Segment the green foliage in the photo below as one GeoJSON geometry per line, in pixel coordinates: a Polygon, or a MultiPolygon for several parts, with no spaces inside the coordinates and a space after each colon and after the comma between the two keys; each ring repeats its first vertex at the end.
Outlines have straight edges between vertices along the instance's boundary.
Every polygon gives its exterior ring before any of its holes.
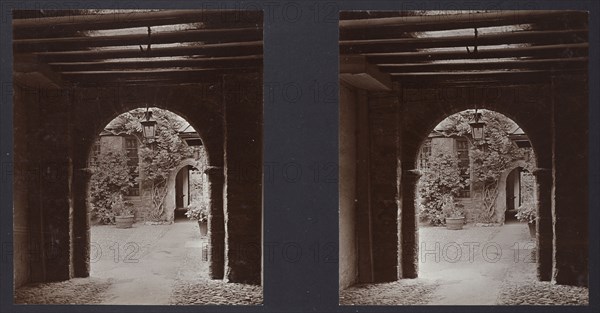
{"type": "Polygon", "coordinates": [[[187,208],[186,215],[189,219],[194,220],[196,220],[202,222],[207,222],[208,220],[208,203],[202,199],[198,200],[193,200],[187,208]]]}
{"type": "Polygon", "coordinates": [[[464,217],[464,213],[463,210],[464,208],[462,204],[458,203],[456,203],[453,196],[448,194],[443,196],[442,201],[442,210],[443,214],[445,217],[456,218],[464,217]]]}
{"type": "Polygon", "coordinates": [[[532,223],[536,220],[537,217],[536,206],[533,200],[529,200],[524,202],[518,207],[516,217],[519,221],[523,222],[532,223]]]}
{"type": "Polygon", "coordinates": [[[115,194],[113,196],[111,209],[115,216],[127,216],[134,215],[133,207],[133,203],[126,201],[123,200],[123,196],[115,194]]]}
{"type": "Polygon", "coordinates": [[[201,170],[196,171],[191,171],[190,176],[191,198],[192,200],[187,208],[186,216],[192,220],[197,220],[203,222],[207,222],[209,214],[209,208],[210,206],[208,196],[207,198],[205,194],[207,186],[203,178],[204,175],[201,170]]]}
{"type": "MultiPolygon", "coordinates": [[[[139,171],[140,184],[151,189],[151,194],[153,209],[149,216],[155,220],[160,220],[164,214],[164,202],[167,192],[167,180],[172,171],[185,159],[193,157],[195,148],[189,147],[178,137],[178,130],[186,123],[183,119],[175,114],[168,111],[152,107],[153,117],[157,120],[156,131],[156,139],[149,141],[144,139],[140,121],[144,116],[145,108],[130,111],[120,115],[111,122],[107,127],[117,133],[132,135],[139,139],[140,145],[137,153],[140,160],[139,171]]],[[[109,198],[118,190],[118,195],[124,195],[128,187],[133,185],[133,178],[127,167],[127,159],[124,153],[119,152],[119,162],[112,160],[104,161],[98,168],[92,169],[99,174],[91,177],[92,191],[92,207],[101,214],[103,220],[114,221],[114,212],[111,211],[109,198]],[[115,180],[128,183],[126,185],[116,184],[110,180],[115,180]],[[112,185],[119,185],[117,189],[112,185]]]]}
{"type": "MultiPolygon", "coordinates": [[[[179,137],[177,133],[185,122],[184,120],[175,114],[168,111],[156,108],[152,108],[153,117],[157,122],[155,134],[155,139],[149,141],[141,140],[143,146],[139,149],[140,167],[140,175],[142,186],[151,186],[152,192],[151,196],[154,208],[150,215],[153,220],[159,220],[163,217],[164,211],[164,202],[167,192],[167,180],[172,171],[180,164],[183,159],[193,157],[194,153],[194,148],[188,147],[179,137]]],[[[110,127],[123,132],[142,138],[143,136],[141,124],[139,122],[144,116],[145,109],[136,109],[121,115],[111,123],[110,127]]]]}
{"type": "Polygon", "coordinates": [[[190,196],[190,200],[192,201],[206,198],[207,188],[207,184],[205,180],[206,178],[203,172],[206,169],[201,167],[197,170],[193,170],[189,172],[190,196]]]}
{"type": "Polygon", "coordinates": [[[127,163],[127,157],[123,151],[112,151],[110,150],[99,154],[94,162],[90,165],[89,169],[91,173],[90,184],[90,198],[91,214],[93,218],[99,219],[102,223],[109,224],[114,223],[114,219],[115,213],[112,208],[119,198],[122,202],[122,195],[126,193],[129,187],[133,185],[133,181],[130,175],[127,163]]]}
{"type": "Polygon", "coordinates": [[[432,155],[429,160],[429,167],[423,171],[418,188],[420,212],[420,218],[427,220],[433,225],[443,225],[445,222],[445,218],[448,211],[449,202],[454,206],[454,197],[458,195],[461,188],[468,186],[469,181],[461,176],[458,160],[456,156],[448,154],[439,154],[437,155],[432,155]]]}
{"type": "MultiPolygon", "coordinates": [[[[533,174],[526,170],[521,172],[520,189],[522,202],[534,201],[535,187],[535,178],[533,174]]],[[[534,167],[532,164],[528,164],[528,168],[534,167]]]]}
{"type": "Polygon", "coordinates": [[[472,112],[465,111],[452,115],[442,122],[444,126],[443,133],[447,136],[463,136],[471,140],[469,155],[471,162],[471,176],[474,183],[481,187],[484,210],[483,218],[491,219],[495,212],[495,205],[499,192],[498,188],[500,176],[517,160],[527,160],[526,170],[531,171],[535,166],[535,162],[532,149],[528,148],[518,148],[509,137],[510,132],[514,130],[516,125],[512,120],[497,112],[482,109],[482,120],[485,124],[485,139],[480,141],[473,141],[471,134],[471,129],[468,123],[472,120],[472,112]]]}

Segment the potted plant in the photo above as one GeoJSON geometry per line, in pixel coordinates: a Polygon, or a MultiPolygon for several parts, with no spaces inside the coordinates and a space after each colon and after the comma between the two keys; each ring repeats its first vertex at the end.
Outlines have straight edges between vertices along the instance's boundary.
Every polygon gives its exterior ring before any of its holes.
{"type": "Polygon", "coordinates": [[[115,223],[117,228],[131,228],[135,220],[134,215],[132,208],[132,203],[123,200],[122,195],[116,195],[112,198],[114,199],[112,203],[112,209],[115,215],[115,223]]]}
{"type": "Polygon", "coordinates": [[[447,229],[454,230],[459,230],[463,229],[464,222],[465,218],[462,205],[454,203],[454,197],[446,195],[443,199],[442,212],[444,212],[446,225],[447,229]]]}
{"type": "Polygon", "coordinates": [[[536,223],[537,215],[535,203],[532,201],[526,201],[521,204],[517,209],[516,218],[521,222],[527,222],[528,224],[530,235],[532,238],[536,238],[536,223]]]}
{"type": "Polygon", "coordinates": [[[190,220],[197,220],[199,227],[201,236],[206,236],[208,232],[208,228],[207,224],[208,220],[208,206],[204,203],[200,201],[196,200],[190,203],[185,214],[190,220]]]}

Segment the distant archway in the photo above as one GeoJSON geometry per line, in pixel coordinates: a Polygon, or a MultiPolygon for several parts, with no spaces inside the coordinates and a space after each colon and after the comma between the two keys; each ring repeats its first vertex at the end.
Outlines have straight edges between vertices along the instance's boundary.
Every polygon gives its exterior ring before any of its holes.
{"type": "Polygon", "coordinates": [[[499,222],[505,223],[507,217],[507,211],[515,211],[521,203],[518,195],[520,195],[520,178],[521,172],[527,167],[527,163],[521,159],[508,166],[507,168],[501,175],[498,188],[500,193],[496,201],[496,209],[497,215],[505,218],[499,222]],[[511,189],[512,189],[513,196],[510,195],[511,189]],[[512,182],[508,180],[512,178],[512,182]],[[508,203],[512,200],[512,204],[508,203]],[[516,184],[513,182],[519,182],[516,184]]]}
{"type": "MultiPolygon", "coordinates": [[[[184,171],[189,171],[193,169],[199,170],[207,167],[203,164],[203,160],[198,160],[191,158],[189,158],[182,161],[171,173],[167,181],[167,194],[165,198],[165,207],[168,214],[167,220],[171,221],[175,221],[175,210],[178,209],[184,208],[190,203],[190,192],[183,192],[183,199],[178,199],[180,195],[178,189],[181,188],[190,189],[189,180],[189,174],[188,178],[184,179],[182,186],[178,186],[178,179],[184,171]],[[181,201],[183,203],[177,203],[181,201]]],[[[210,195],[210,189],[203,192],[207,195],[210,195]]]]}

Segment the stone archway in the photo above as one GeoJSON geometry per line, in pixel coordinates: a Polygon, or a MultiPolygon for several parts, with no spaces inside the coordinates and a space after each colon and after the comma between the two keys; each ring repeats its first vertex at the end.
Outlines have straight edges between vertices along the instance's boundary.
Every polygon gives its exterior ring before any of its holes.
{"type": "MultiPolygon", "coordinates": [[[[257,74],[230,74],[219,80],[180,85],[167,85],[160,88],[149,85],[120,85],[97,87],[79,87],[59,89],[56,97],[32,97],[23,89],[15,89],[15,112],[18,127],[33,126],[27,136],[17,137],[15,153],[28,162],[43,165],[39,170],[51,176],[51,184],[39,179],[28,181],[23,180],[15,210],[40,219],[22,219],[22,224],[34,237],[34,241],[41,253],[39,259],[28,259],[14,272],[19,284],[36,281],[52,281],[89,276],[91,243],[89,214],[87,208],[87,194],[89,175],[86,170],[89,153],[96,137],[107,124],[118,115],[136,108],[151,106],[171,111],[185,119],[198,133],[206,149],[208,165],[205,171],[210,189],[211,207],[208,238],[209,276],[214,279],[226,278],[232,282],[261,283],[262,273],[262,76],[257,74]],[[249,179],[237,179],[236,170],[251,167],[258,169],[247,175],[249,179]],[[47,254],[41,250],[65,252],[58,256],[47,254]],[[251,250],[252,254],[239,253],[238,247],[251,250]],[[46,123],[40,122],[41,116],[48,118],[46,123]],[[243,92],[224,92],[224,90],[234,90],[243,92]],[[39,112],[35,116],[26,112],[39,112]],[[55,121],[65,121],[57,126],[55,121]]],[[[23,235],[17,242],[26,242],[23,235]]]]}
{"type": "MultiPolygon", "coordinates": [[[[417,159],[421,145],[438,123],[450,115],[476,107],[501,113],[516,122],[528,136],[536,157],[537,175],[552,168],[552,116],[550,96],[546,86],[504,87],[474,87],[419,88],[398,90],[395,94],[383,93],[373,93],[362,99],[358,96],[356,101],[365,101],[369,108],[364,119],[356,119],[358,130],[357,145],[357,162],[367,162],[367,171],[357,171],[357,183],[367,182],[356,193],[358,212],[363,212],[364,218],[356,219],[358,260],[358,282],[382,282],[405,278],[415,278],[418,274],[418,241],[415,199],[420,174],[417,168],[417,159]]],[[[538,184],[539,214],[541,218],[538,234],[538,272],[541,279],[550,279],[552,263],[552,244],[553,236],[551,202],[552,181],[545,181],[551,184],[538,184]]]]}
{"type": "MultiPolygon", "coordinates": [[[[466,110],[474,108],[473,102],[477,101],[479,108],[494,111],[502,114],[511,119],[521,127],[528,135],[535,155],[538,168],[544,166],[552,155],[551,146],[547,143],[547,138],[552,135],[550,127],[542,127],[544,122],[551,123],[548,114],[543,111],[544,107],[538,107],[540,120],[534,120],[523,115],[517,99],[510,97],[509,89],[492,89],[494,92],[487,95],[485,90],[480,91],[479,96],[467,92],[467,97],[462,97],[459,90],[457,96],[448,97],[443,91],[437,90],[439,98],[428,96],[420,100],[424,102],[408,102],[400,104],[405,114],[401,120],[399,129],[401,146],[399,184],[400,195],[399,220],[400,225],[399,229],[402,240],[399,244],[399,262],[402,267],[398,277],[405,278],[416,278],[418,271],[418,238],[415,201],[416,197],[416,189],[420,176],[417,166],[418,157],[421,146],[436,125],[450,115],[466,110]]],[[[542,241],[544,247],[540,249],[545,253],[552,248],[551,244],[552,234],[551,224],[542,226],[546,228],[543,235],[538,236],[538,241],[542,241]]],[[[547,269],[548,265],[552,263],[551,254],[545,254],[545,258],[538,259],[538,264],[547,269]]],[[[538,210],[542,216],[551,216],[551,206],[541,206],[538,210]]],[[[522,92],[534,92],[535,89],[526,89],[522,92]]],[[[544,99],[538,98],[536,102],[544,99]]]]}
{"type": "MultiPolygon", "coordinates": [[[[86,195],[89,177],[86,171],[88,156],[95,138],[108,122],[125,112],[145,106],[145,96],[128,101],[118,98],[114,98],[114,94],[128,93],[147,94],[152,93],[144,88],[132,88],[128,89],[114,88],[106,89],[90,89],[76,90],[71,101],[81,101],[93,97],[95,101],[91,101],[86,109],[74,106],[79,111],[72,113],[81,117],[73,127],[78,133],[78,149],[74,150],[75,156],[73,160],[73,204],[80,209],[74,211],[72,225],[75,241],[73,256],[74,277],[89,277],[90,263],[89,259],[90,240],[89,217],[87,211],[86,195]]],[[[153,99],[152,106],[173,112],[187,121],[198,133],[206,150],[206,165],[218,169],[212,177],[207,177],[211,185],[223,185],[223,166],[224,160],[223,151],[224,147],[222,130],[223,122],[219,108],[220,98],[220,89],[216,89],[211,93],[205,93],[198,95],[193,92],[194,88],[173,87],[164,89],[158,98],[153,99]],[[199,103],[191,107],[189,103],[199,103]]],[[[210,246],[210,277],[216,279],[223,279],[224,267],[224,236],[223,188],[209,188],[209,197],[211,201],[212,231],[209,235],[210,246]]],[[[174,212],[169,212],[171,219],[174,212]]]]}

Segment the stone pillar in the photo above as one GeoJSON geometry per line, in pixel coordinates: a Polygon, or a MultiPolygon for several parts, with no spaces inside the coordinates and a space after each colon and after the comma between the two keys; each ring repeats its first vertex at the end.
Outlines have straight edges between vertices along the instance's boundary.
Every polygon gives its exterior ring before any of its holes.
{"type": "Polygon", "coordinates": [[[586,77],[578,76],[560,76],[553,79],[553,103],[554,107],[553,138],[554,200],[554,268],[553,277],[556,283],[560,284],[584,286],[588,286],[588,200],[588,117],[588,82],[586,77]]]}
{"type": "Polygon", "coordinates": [[[401,231],[400,240],[402,246],[401,255],[402,278],[416,278],[418,274],[418,236],[417,229],[416,208],[415,204],[417,184],[421,175],[419,171],[414,169],[403,169],[401,173],[401,192],[400,227],[401,231]]]}
{"type": "Polygon", "coordinates": [[[261,75],[253,78],[245,78],[233,76],[224,78],[225,134],[225,215],[225,280],[232,282],[260,284],[262,280],[262,164],[262,117],[263,105],[261,75]]]}
{"type": "Polygon", "coordinates": [[[91,175],[86,171],[85,166],[81,164],[74,165],[73,176],[72,193],[71,191],[73,217],[72,221],[73,241],[73,277],[88,277],[90,270],[90,227],[86,197],[87,193],[87,185],[91,175]]]}
{"type": "Polygon", "coordinates": [[[539,280],[544,281],[550,281],[552,276],[553,246],[552,199],[552,170],[547,168],[536,168],[533,172],[536,178],[537,192],[536,196],[538,208],[537,209],[536,231],[537,249],[537,275],[539,280]]]}
{"type": "Polygon", "coordinates": [[[42,90],[39,99],[40,104],[38,114],[43,117],[40,123],[34,126],[37,131],[37,136],[31,139],[34,143],[36,149],[31,151],[39,158],[40,162],[41,175],[38,188],[31,190],[29,198],[39,198],[39,212],[41,220],[41,229],[43,253],[43,266],[45,270],[45,276],[44,281],[56,281],[67,280],[72,277],[72,234],[71,230],[72,216],[71,206],[72,172],[73,165],[70,153],[71,140],[70,135],[70,109],[68,92],[64,90],[42,90]]]}
{"type": "Polygon", "coordinates": [[[373,255],[372,261],[374,282],[394,281],[398,279],[398,174],[398,145],[399,141],[398,130],[398,111],[397,98],[385,94],[378,97],[370,97],[369,102],[369,140],[370,144],[369,167],[369,182],[370,192],[369,196],[372,224],[371,228],[373,255]]]}
{"type": "Polygon", "coordinates": [[[204,171],[207,175],[210,194],[210,216],[208,224],[208,233],[209,243],[208,247],[209,261],[209,274],[212,279],[224,279],[224,250],[225,230],[224,221],[223,198],[224,176],[222,167],[209,167],[204,171]]]}
{"type": "Polygon", "coordinates": [[[373,226],[373,221],[371,213],[370,187],[370,163],[369,156],[370,152],[368,103],[368,99],[365,91],[358,91],[357,107],[356,146],[357,155],[356,174],[357,178],[356,183],[356,229],[358,257],[358,282],[365,283],[369,283],[374,281],[373,257],[373,244],[372,240],[373,226]]]}

